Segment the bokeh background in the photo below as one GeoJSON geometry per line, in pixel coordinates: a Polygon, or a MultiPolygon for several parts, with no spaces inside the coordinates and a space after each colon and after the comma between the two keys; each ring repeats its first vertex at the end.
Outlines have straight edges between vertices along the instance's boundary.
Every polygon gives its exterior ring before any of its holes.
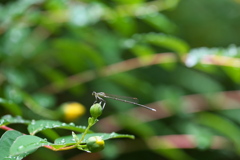
{"type": "MultiPolygon", "coordinates": [[[[92,129],[97,132],[115,132],[132,134],[136,136],[135,140],[122,139],[107,141],[105,150],[99,153],[90,154],[77,150],[57,152],[42,148],[24,159],[47,160],[72,160],[81,159],[96,160],[100,159],[113,160],[127,159],[178,160],[234,160],[240,158],[240,94],[239,90],[240,76],[240,10],[240,0],[234,0],[91,0],[0,0],[0,116],[8,114],[21,116],[26,119],[51,119],[63,121],[67,121],[61,111],[62,105],[71,102],[78,102],[85,111],[83,115],[70,120],[79,125],[87,125],[88,111],[94,100],[92,91],[139,98],[140,103],[156,109],[157,113],[140,107],[112,100],[107,100],[107,104],[98,124],[92,129]]],[[[13,126],[19,130],[25,132],[24,126],[13,126]]],[[[71,134],[58,130],[62,134],[71,134]]]]}

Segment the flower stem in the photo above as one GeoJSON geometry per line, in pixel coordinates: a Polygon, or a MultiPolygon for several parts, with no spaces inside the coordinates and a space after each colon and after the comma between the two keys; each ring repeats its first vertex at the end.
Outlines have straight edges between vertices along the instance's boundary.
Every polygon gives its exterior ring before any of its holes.
{"type": "Polygon", "coordinates": [[[1,129],[9,131],[10,130],[15,130],[11,128],[6,126],[0,126],[1,129]]]}

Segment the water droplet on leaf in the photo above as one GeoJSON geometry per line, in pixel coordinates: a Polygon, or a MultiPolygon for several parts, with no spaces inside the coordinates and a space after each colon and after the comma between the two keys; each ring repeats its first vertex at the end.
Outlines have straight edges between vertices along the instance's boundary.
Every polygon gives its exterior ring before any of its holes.
{"type": "Polygon", "coordinates": [[[65,143],[65,139],[63,139],[62,138],[61,143],[65,143]]]}
{"type": "Polygon", "coordinates": [[[35,124],[35,120],[32,120],[31,124],[34,125],[35,124]]]}
{"type": "Polygon", "coordinates": [[[21,150],[25,147],[22,145],[18,147],[18,150],[21,150]]]}

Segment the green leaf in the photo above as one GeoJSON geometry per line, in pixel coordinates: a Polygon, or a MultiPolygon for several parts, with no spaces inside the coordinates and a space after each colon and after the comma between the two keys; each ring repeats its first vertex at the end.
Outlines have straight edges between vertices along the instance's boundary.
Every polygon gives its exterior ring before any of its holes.
{"type": "Polygon", "coordinates": [[[167,33],[172,33],[176,30],[176,26],[164,15],[160,13],[155,13],[151,14],[140,16],[141,19],[147,23],[151,25],[160,31],[163,31],[167,33]]]}
{"type": "MultiPolygon", "coordinates": [[[[11,157],[9,155],[9,151],[12,144],[16,138],[23,135],[23,134],[17,131],[12,130],[10,131],[6,131],[2,136],[0,140],[0,152],[1,150],[0,159],[3,160],[1,159],[6,159],[10,160],[13,159],[17,159],[17,157],[11,157]]],[[[28,154],[23,154],[21,155],[17,156],[20,158],[26,157],[25,156],[28,154]]]]}
{"type": "Polygon", "coordinates": [[[8,110],[13,114],[16,115],[22,115],[22,110],[21,112],[20,106],[19,106],[13,102],[6,100],[2,98],[0,98],[0,104],[8,110]]]}
{"type": "Polygon", "coordinates": [[[29,120],[25,120],[23,119],[19,116],[13,117],[10,115],[7,115],[3,116],[0,120],[0,126],[5,125],[11,124],[14,123],[19,123],[28,124],[31,122],[29,120]]]}
{"type": "Polygon", "coordinates": [[[3,89],[4,96],[5,100],[10,101],[16,104],[21,104],[23,101],[23,96],[22,94],[17,87],[16,87],[12,85],[6,85],[3,89]]]}
{"type": "Polygon", "coordinates": [[[49,145],[50,143],[43,139],[35,136],[28,135],[24,135],[19,137],[14,141],[14,142],[10,148],[10,155],[14,156],[22,154],[26,152],[30,153],[30,152],[34,151],[40,147],[44,146],[45,145],[49,145]]]}
{"type": "Polygon", "coordinates": [[[43,93],[36,93],[32,96],[33,98],[36,102],[37,103],[41,106],[45,108],[50,108],[54,106],[55,104],[55,100],[54,96],[49,94],[43,93]]]}
{"type": "Polygon", "coordinates": [[[182,40],[173,36],[164,34],[152,33],[148,34],[147,33],[144,37],[145,41],[152,44],[166,48],[181,54],[186,54],[188,52],[189,48],[188,44],[182,40]]]}
{"type": "Polygon", "coordinates": [[[27,84],[28,86],[28,80],[29,80],[27,76],[21,71],[17,69],[7,68],[4,71],[4,75],[7,77],[8,81],[11,85],[16,86],[20,88],[25,87],[27,84]]]}
{"type": "Polygon", "coordinates": [[[55,53],[55,57],[61,62],[64,67],[73,72],[77,72],[80,70],[82,70],[88,67],[88,63],[85,62],[88,62],[94,64],[92,65],[96,65],[99,67],[104,65],[104,64],[101,57],[98,55],[98,51],[94,49],[86,43],[81,42],[77,42],[73,40],[65,39],[57,39],[59,40],[55,40],[53,44],[55,49],[58,51],[55,53]],[[82,53],[86,53],[84,54],[74,54],[80,51],[82,53]]]}
{"type": "Polygon", "coordinates": [[[32,121],[32,123],[28,126],[28,130],[31,135],[33,135],[40,131],[52,128],[59,128],[66,129],[78,132],[84,132],[86,128],[85,126],[75,126],[75,124],[74,123],[70,123],[68,124],[57,121],[45,120],[41,120],[37,121],[32,121]]]}
{"type": "Polygon", "coordinates": [[[53,140],[51,141],[55,140],[55,139],[60,137],[58,133],[54,130],[50,129],[45,129],[47,130],[43,130],[41,133],[49,140],[53,140]]]}
{"type": "MultiPolygon", "coordinates": [[[[224,116],[225,116],[230,119],[238,123],[239,125],[240,123],[240,115],[239,117],[240,113],[240,110],[238,109],[230,109],[228,110],[219,110],[218,113],[219,113],[224,116]]],[[[228,104],[229,109],[230,108],[237,107],[240,105],[237,103],[231,103],[233,104],[228,104]]]]}
{"type": "MultiPolygon", "coordinates": [[[[103,140],[105,140],[117,138],[127,138],[134,139],[134,136],[133,135],[123,134],[113,133],[115,132],[111,133],[94,133],[86,134],[86,135],[82,141],[82,143],[85,143],[87,139],[93,136],[98,136],[102,137],[103,140]]],[[[72,134],[71,136],[67,136],[59,138],[55,140],[54,144],[61,145],[61,144],[64,145],[64,144],[67,145],[71,145],[76,143],[75,140],[74,138],[73,140],[72,134]]],[[[78,139],[81,139],[82,135],[83,134],[79,134],[77,135],[78,139]]]]}
{"type": "Polygon", "coordinates": [[[65,81],[63,80],[65,80],[67,76],[60,70],[56,70],[56,69],[51,67],[51,66],[42,65],[39,69],[38,67],[39,73],[40,71],[42,75],[47,79],[52,82],[54,82],[55,86],[56,87],[60,87],[64,85],[65,83],[65,81]]]}
{"type": "Polygon", "coordinates": [[[180,54],[186,54],[188,52],[189,48],[188,44],[182,40],[173,36],[160,33],[149,33],[147,34],[142,34],[134,35],[133,40],[145,43],[147,43],[162,47],[169,49],[176,52],[180,54]]]}
{"type": "Polygon", "coordinates": [[[153,55],[155,52],[151,46],[150,45],[138,44],[133,45],[135,46],[130,46],[131,51],[135,54],[135,55],[140,57],[141,56],[153,55]]]}
{"type": "MultiPolygon", "coordinates": [[[[227,77],[231,78],[235,83],[239,84],[240,82],[239,83],[240,72],[240,68],[234,67],[230,67],[224,66],[220,68],[229,76],[227,77]]],[[[227,62],[227,59],[226,60],[227,62]]],[[[240,59],[239,60],[240,62],[240,59]]]]}
{"type": "Polygon", "coordinates": [[[114,21],[109,21],[109,25],[110,25],[118,32],[122,34],[127,36],[128,35],[132,35],[136,29],[136,23],[132,17],[123,17],[116,15],[114,19],[114,21]]]}
{"type": "Polygon", "coordinates": [[[217,81],[216,81],[210,76],[190,69],[184,68],[180,68],[179,66],[179,71],[178,73],[174,75],[178,84],[191,91],[193,91],[199,93],[205,93],[218,92],[223,90],[221,84],[217,81]],[[189,78],[190,76],[191,78],[191,79],[189,78]]]}
{"type": "Polygon", "coordinates": [[[215,130],[219,132],[219,133],[224,135],[228,138],[235,144],[235,148],[236,148],[239,153],[240,151],[240,139],[239,134],[240,136],[240,130],[238,126],[233,122],[228,119],[224,118],[214,114],[208,113],[201,113],[199,117],[198,122],[215,130]]]}
{"type": "Polygon", "coordinates": [[[22,95],[24,104],[31,110],[37,114],[42,115],[40,116],[46,117],[51,119],[51,118],[53,119],[58,117],[58,113],[57,115],[56,111],[50,110],[46,108],[43,107],[34,100],[31,95],[26,92],[23,90],[18,89],[18,92],[22,95]]]}

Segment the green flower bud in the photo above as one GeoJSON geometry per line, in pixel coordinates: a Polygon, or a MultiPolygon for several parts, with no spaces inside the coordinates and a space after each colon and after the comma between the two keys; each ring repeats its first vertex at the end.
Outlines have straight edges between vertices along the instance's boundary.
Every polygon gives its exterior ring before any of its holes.
{"type": "Polygon", "coordinates": [[[99,136],[94,136],[92,137],[91,137],[87,140],[86,145],[87,143],[87,147],[90,152],[96,152],[100,151],[104,149],[105,143],[103,139],[99,136]]]}
{"type": "Polygon", "coordinates": [[[93,104],[90,109],[90,113],[92,117],[97,118],[102,114],[102,110],[103,110],[102,106],[98,103],[94,104],[93,104]]]}

